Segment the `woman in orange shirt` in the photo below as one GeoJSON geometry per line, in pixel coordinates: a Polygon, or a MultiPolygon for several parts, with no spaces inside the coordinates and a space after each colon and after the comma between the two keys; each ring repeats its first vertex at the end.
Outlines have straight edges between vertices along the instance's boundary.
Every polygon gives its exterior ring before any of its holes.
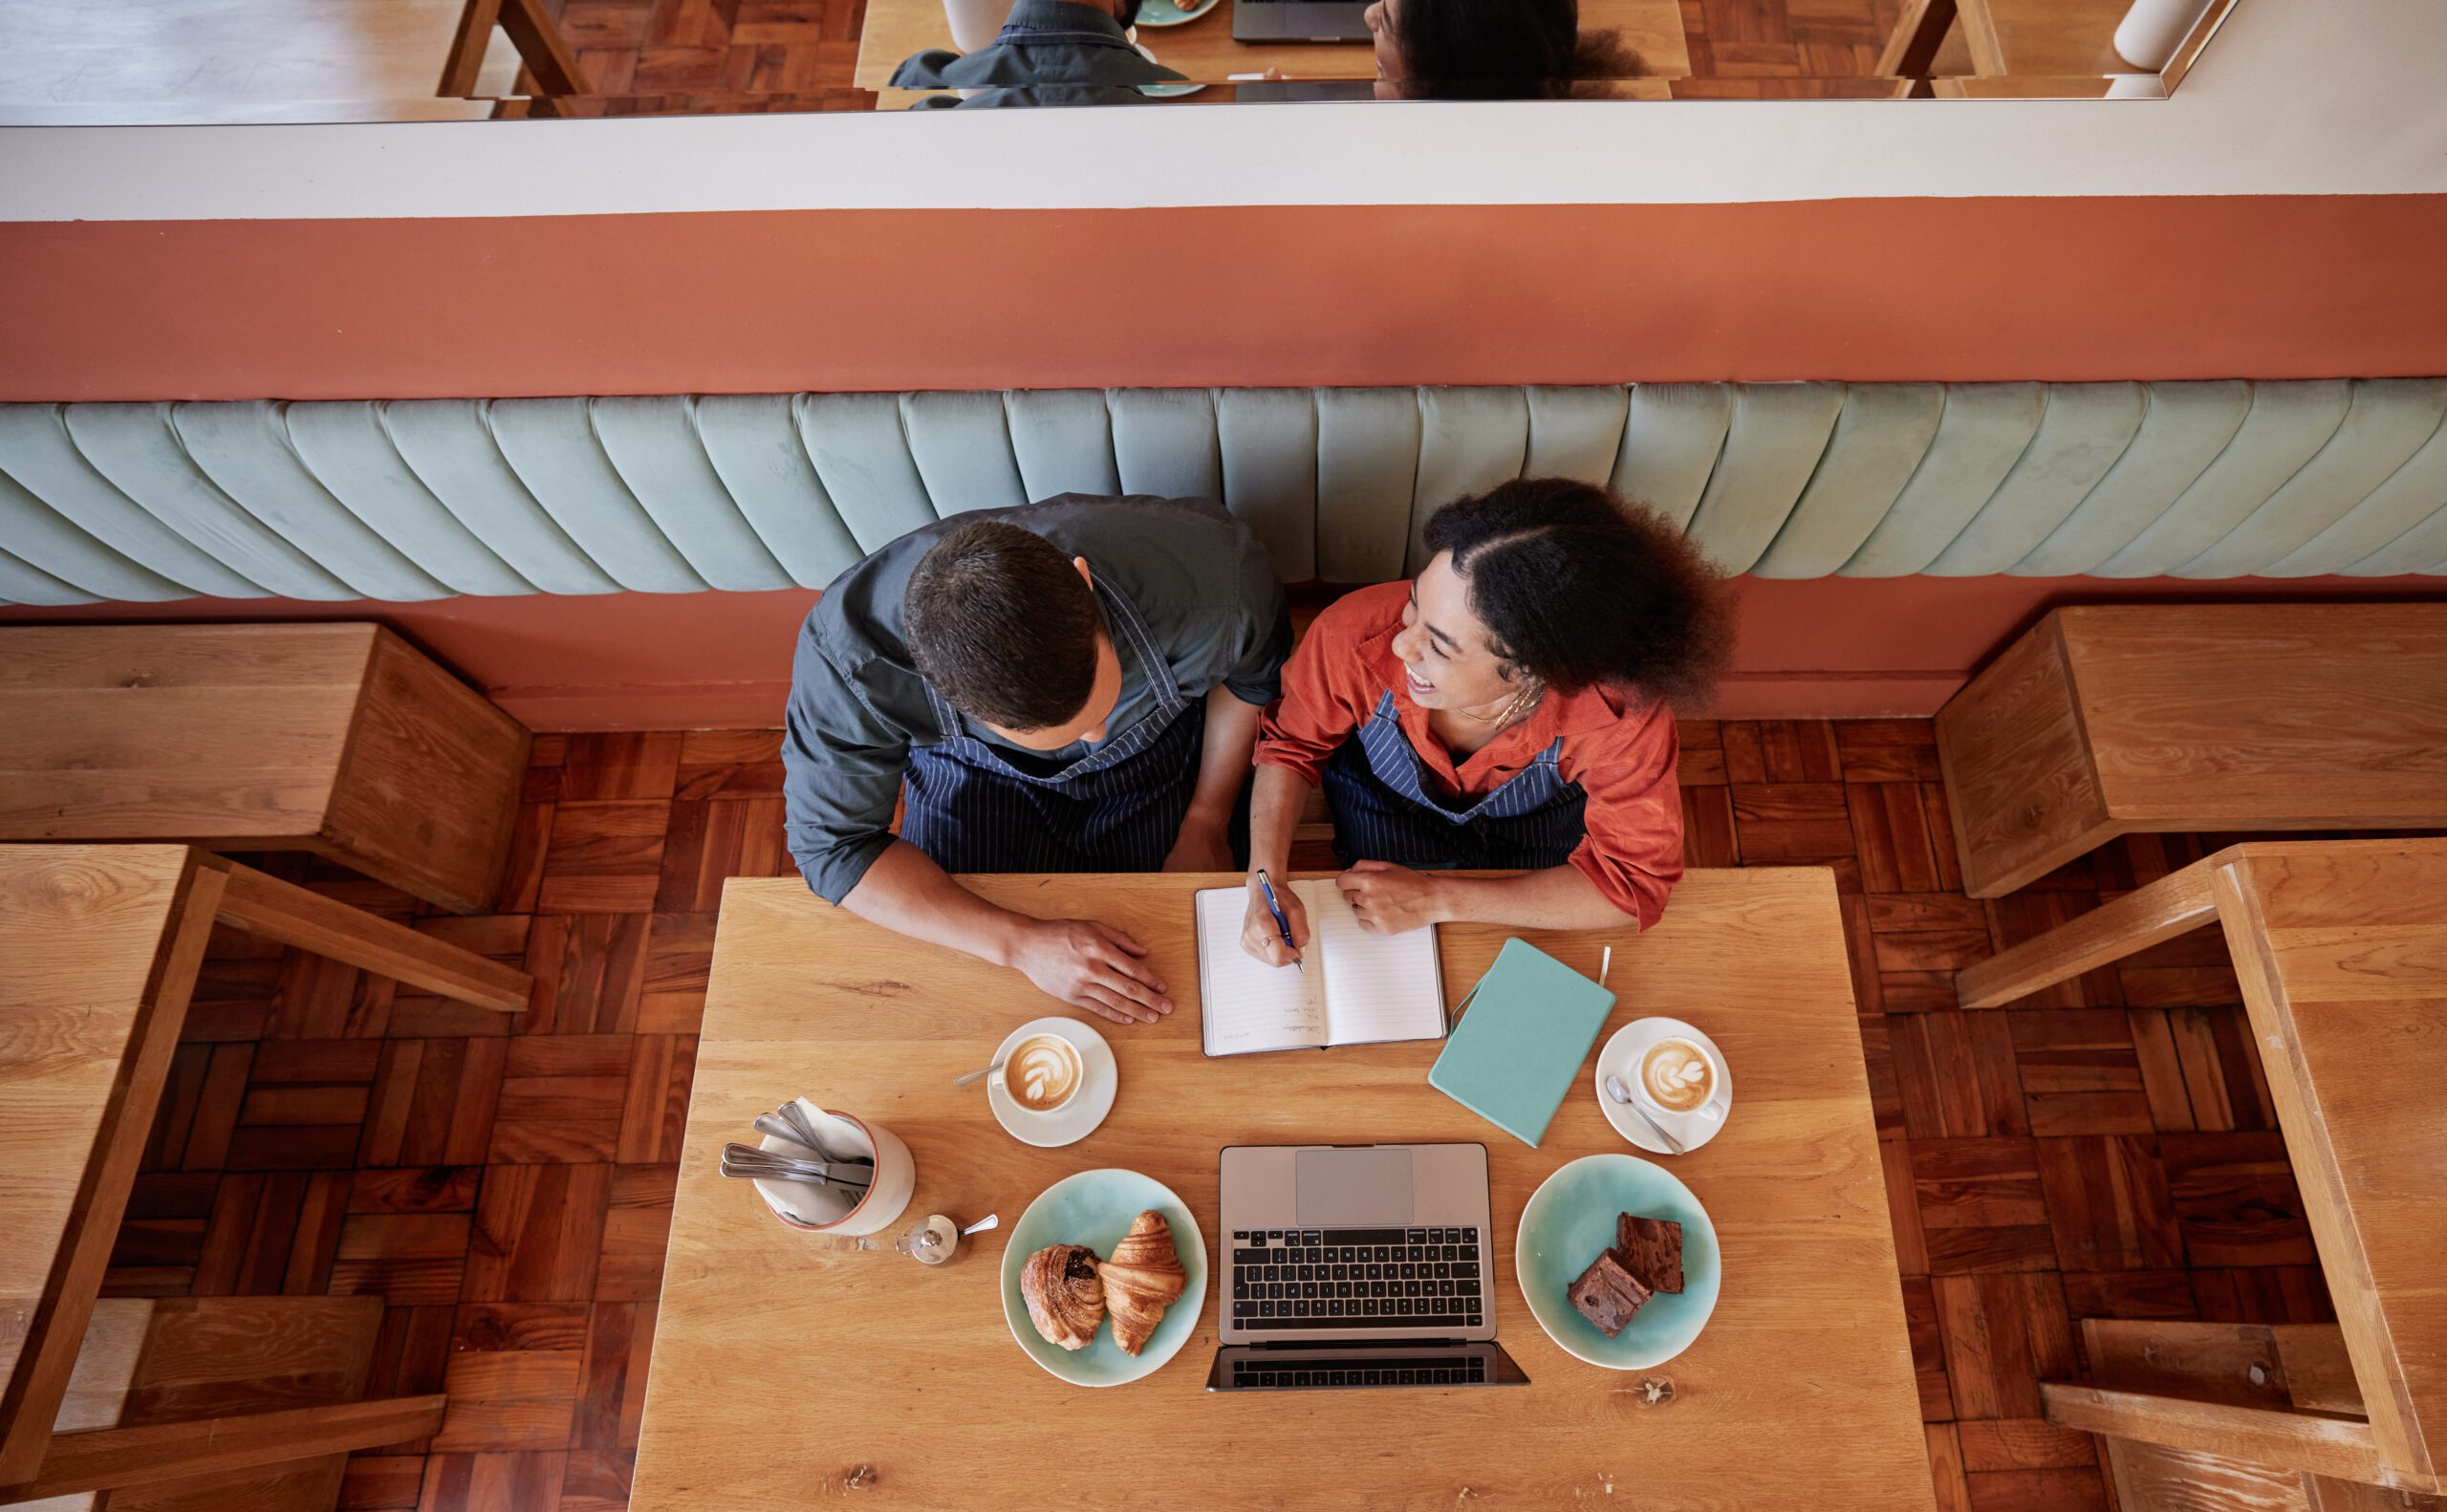
{"type": "MultiPolygon", "coordinates": [[[[1446,919],[1565,929],[1654,924],[1682,869],[1676,724],[1669,702],[1701,695],[1729,649],[1730,618],[1718,575],[1678,528],[1589,484],[1545,478],[1511,483],[1440,509],[1425,529],[1431,559],[1417,579],[1354,591],[1321,613],[1283,671],[1283,697],[1265,718],[1257,749],[1245,949],[1278,965],[1293,960],[1256,883],[1259,868],[1282,877],[1307,788],[1323,784],[1333,815],[1341,889],[1366,928],[1390,934],[1446,919]],[[1490,880],[1443,875],[1458,869],[1521,869],[1527,875],[1490,880]]],[[[1295,894],[1276,887],[1296,944],[1306,947],[1309,925],[1295,894]]]]}

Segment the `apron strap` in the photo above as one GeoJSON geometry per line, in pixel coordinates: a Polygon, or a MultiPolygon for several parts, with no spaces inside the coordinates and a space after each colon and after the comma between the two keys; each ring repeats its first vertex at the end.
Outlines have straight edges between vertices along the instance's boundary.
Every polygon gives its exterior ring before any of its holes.
{"type": "Polygon", "coordinates": [[[1146,623],[1130,600],[1107,584],[1090,561],[1090,575],[1096,596],[1106,612],[1108,621],[1127,638],[1158,701],[1159,710],[1166,719],[1176,716],[1186,703],[1168,663],[1146,623]]]}

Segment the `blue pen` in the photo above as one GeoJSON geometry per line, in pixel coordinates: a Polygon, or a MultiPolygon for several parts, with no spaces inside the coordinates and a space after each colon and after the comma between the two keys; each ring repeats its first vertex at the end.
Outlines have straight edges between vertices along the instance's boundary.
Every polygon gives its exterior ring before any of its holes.
{"type": "Polygon", "coordinates": [[[1267,906],[1277,924],[1287,948],[1294,952],[1294,966],[1305,971],[1305,961],[1298,956],[1298,948],[1293,940],[1288,919],[1279,903],[1266,870],[1260,869],[1255,875],[1267,906]]]}

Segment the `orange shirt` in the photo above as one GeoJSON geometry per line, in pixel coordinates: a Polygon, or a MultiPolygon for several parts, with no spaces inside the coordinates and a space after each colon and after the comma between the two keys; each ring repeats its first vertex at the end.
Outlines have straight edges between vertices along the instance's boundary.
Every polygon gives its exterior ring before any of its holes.
{"type": "Polygon", "coordinates": [[[1298,771],[1313,787],[1332,753],[1371,718],[1383,695],[1391,691],[1402,729],[1428,774],[1451,796],[1484,796],[1525,769],[1560,735],[1559,774],[1586,791],[1585,838],[1568,858],[1614,905],[1651,928],[1683,870],[1676,720],[1663,702],[1640,703],[1613,690],[1594,688],[1567,696],[1550,690],[1527,718],[1501,732],[1459,765],[1429,728],[1429,712],[1411,702],[1401,663],[1392,647],[1411,590],[1399,580],[1353,592],[1320,613],[1282,673],[1283,697],[1264,716],[1255,761],[1298,771]]]}

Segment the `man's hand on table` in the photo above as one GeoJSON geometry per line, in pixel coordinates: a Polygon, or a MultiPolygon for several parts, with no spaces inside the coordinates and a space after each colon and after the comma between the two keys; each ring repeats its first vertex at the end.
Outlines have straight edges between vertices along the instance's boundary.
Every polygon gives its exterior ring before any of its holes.
{"type": "Polygon", "coordinates": [[[1352,906],[1362,928],[1376,935],[1400,933],[1442,921],[1446,917],[1441,887],[1437,877],[1391,863],[1377,860],[1360,860],[1335,879],[1337,888],[1352,906]]]}
{"type": "Polygon", "coordinates": [[[1173,1007],[1164,982],[1142,961],[1147,949],[1125,932],[1091,919],[1034,920],[1019,934],[1007,962],[1050,996],[1118,1024],[1154,1023],[1173,1007]]]}

